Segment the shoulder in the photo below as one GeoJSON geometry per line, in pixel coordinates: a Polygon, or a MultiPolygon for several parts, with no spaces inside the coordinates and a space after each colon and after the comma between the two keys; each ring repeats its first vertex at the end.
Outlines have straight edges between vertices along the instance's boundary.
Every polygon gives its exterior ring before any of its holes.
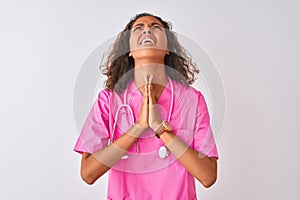
{"type": "Polygon", "coordinates": [[[111,97],[113,92],[110,90],[105,88],[105,89],[100,90],[98,94],[98,98],[97,96],[98,101],[102,101],[109,102],[109,101],[111,97]]]}
{"type": "Polygon", "coordinates": [[[174,91],[175,92],[177,96],[181,96],[182,98],[186,98],[198,100],[198,101],[203,98],[203,96],[202,92],[198,90],[192,86],[190,85],[186,85],[184,84],[173,80],[172,83],[173,83],[174,91]]]}

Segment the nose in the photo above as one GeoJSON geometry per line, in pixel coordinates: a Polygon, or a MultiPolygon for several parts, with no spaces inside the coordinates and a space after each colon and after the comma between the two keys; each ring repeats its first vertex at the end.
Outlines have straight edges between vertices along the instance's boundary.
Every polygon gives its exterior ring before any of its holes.
{"type": "Polygon", "coordinates": [[[143,34],[148,34],[146,33],[151,34],[151,29],[149,27],[145,27],[143,31],[143,34]]]}

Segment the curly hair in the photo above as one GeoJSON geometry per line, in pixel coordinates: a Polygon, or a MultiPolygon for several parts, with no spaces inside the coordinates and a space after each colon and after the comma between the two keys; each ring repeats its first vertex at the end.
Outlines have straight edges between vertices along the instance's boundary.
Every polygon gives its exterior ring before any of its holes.
{"type": "Polygon", "coordinates": [[[182,47],[178,41],[176,34],[172,30],[172,24],[163,20],[159,17],[148,13],[141,13],[132,18],[129,23],[125,26],[124,30],[119,33],[115,41],[112,46],[105,65],[101,65],[100,68],[103,74],[107,76],[107,80],[105,81],[105,85],[107,89],[116,91],[117,92],[122,92],[127,86],[130,81],[133,77],[134,60],[131,55],[129,57],[130,49],[129,41],[130,35],[130,31],[135,21],[141,17],[150,16],[155,18],[160,21],[165,29],[169,54],[165,55],[164,62],[165,66],[166,73],[171,79],[186,85],[190,85],[195,82],[195,77],[199,72],[197,65],[193,63],[191,58],[187,54],[186,50],[182,47]]]}

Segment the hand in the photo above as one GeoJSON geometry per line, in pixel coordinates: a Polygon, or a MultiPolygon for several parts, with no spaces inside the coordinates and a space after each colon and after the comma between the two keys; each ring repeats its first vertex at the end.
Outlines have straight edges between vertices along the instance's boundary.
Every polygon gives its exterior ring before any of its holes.
{"type": "Polygon", "coordinates": [[[149,116],[148,121],[149,127],[153,129],[155,131],[157,130],[162,122],[161,118],[160,117],[157,109],[155,96],[154,94],[152,81],[153,79],[153,75],[150,75],[149,80],[148,78],[148,83],[147,87],[148,91],[149,105],[149,116]]]}
{"type": "Polygon", "coordinates": [[[140,111],[139,117],[137,121],[137,124],[144,128],[148,128],[149,127],[156,131],[162,122],[157,109],[155,96],[154,94],[152,81],[153,79],[153,75],[149,75],[151,76],[145,76],[145,84],[143,92],[142,91],[143,96],[142,105],[140,111]]]}
{"type": "Polygon", "coordinates": [[[149,100],[148,83],[149,82],[148,79],[149,79],[146,75],[145,77],[145,82],[144,89],[142,93],[143,95],[142,104],[140,110],[139,116],[137,121],[136,123],[142,127],[144,128],[148,128],[149,127],[148,123],[149,109],[148,110],[149,104],[149,100]]]}

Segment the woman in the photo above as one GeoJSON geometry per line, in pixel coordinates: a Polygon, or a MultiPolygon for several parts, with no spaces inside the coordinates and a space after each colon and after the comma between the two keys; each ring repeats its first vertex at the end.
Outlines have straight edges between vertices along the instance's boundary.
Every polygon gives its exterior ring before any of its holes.
{"type": "Polygon", "coordinates": [[[217,164],[218,154],[211,129],[208,111],[204,97],[200,91],[188,86],[194,82],[195,74],[199,72],[187,56],[178,42],[176,36],[171,30],[171,25],[158,17],[147,13],[142,13],[133,18],[119,35],[112,48],[103,72],[108,78],[106,82],[106,88],[100,92],[96,101],[86,120],[76,144],[74,150],[82,154],[81,175],[85,183],[92,184],[109,170],[108,199],[128,199],[132,200],[149,199],[160,200],[158,199],[185,200],[196,199],[195,178],[205,187],[213,185],[217,177],[217,164]]]}

